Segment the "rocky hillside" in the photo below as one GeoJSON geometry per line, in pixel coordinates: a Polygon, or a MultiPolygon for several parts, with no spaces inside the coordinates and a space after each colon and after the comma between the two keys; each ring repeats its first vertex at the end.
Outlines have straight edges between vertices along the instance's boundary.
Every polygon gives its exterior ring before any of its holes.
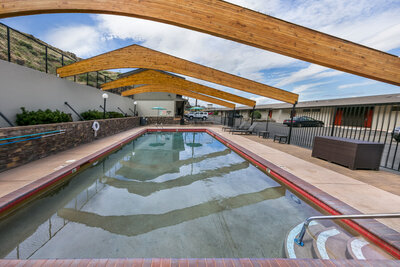
{"type": "MultiPolygon", "coordinates": [[[[12,62],[45,72],[46,68],[45,61],[46,56],[45,49],[46,44],[48,47],[48,53],[47,57],[48,61],[48,72],[56,75],[56,69],[62,66],[62,54],[64,54],[64,65],[70,64],[81,59],[73,53],[61,50],[48,44],[37,38],[31,35],[11,30],[10,33],[11,57],[12,62]]],[[[4,60],[8,60],[7,47],[7,34],[6,27],[2,24],[0,24],[0,59],[4,60]]],[[[116,79],[120,73],[107,71],[101,71],[99,77],[99,82],[100,84],[105,82],[105,76],[108,76],[107,81],[116,79]]],[[[77,75],[77,82],[84,84],[87,84],[87,74],[77,75]]],[[[95,87],[96,82],[96,73],[89,73],[89,83],[95,87]]],[[[69,79],[73,79],[71,76],[69,79]]]]}

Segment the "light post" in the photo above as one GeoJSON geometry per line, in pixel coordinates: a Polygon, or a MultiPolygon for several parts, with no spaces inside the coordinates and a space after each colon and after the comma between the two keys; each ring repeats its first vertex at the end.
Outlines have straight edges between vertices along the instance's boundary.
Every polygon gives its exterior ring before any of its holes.
{"type": "Polygon", "coordinates": [[[102,96],[103,100],[104,98],[103,114],[103,119],[107,118],[106,117],[106,101],[108,97],[108,94],[106,93],[105,92],[102,96]]]}
{"type": "Polygon", "coordinates": [[[137,101],[134,101],[134,116],[136,116],[136,109],[137,101]]]}

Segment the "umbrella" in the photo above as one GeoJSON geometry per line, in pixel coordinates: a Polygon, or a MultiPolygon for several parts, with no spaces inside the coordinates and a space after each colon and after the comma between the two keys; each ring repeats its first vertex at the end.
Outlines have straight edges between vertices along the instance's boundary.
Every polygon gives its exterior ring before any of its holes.
{"type": "Polygon", "coordinates": [[[151,109],[156,110],[158,110],[157,117],[157,125],[158,123],[159,111],[162,110],[166,110],[166,108],[160,107],[154,107],[151,109]]]}

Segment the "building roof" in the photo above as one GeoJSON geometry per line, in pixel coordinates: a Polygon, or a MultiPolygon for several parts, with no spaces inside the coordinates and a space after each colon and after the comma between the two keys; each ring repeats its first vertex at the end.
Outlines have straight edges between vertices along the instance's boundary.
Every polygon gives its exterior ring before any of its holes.
{"type": "MultiPolygon", "coordinates": [[[[389,94],[385,95],[380,95],[359,97],[343,98],[335,99],[319,100],[299,102],[296,106],[296,108],[311,108],[316,107],[339,106],[364,105],[397,103],[400,104],[400,94],[389,94]]],[[[292,108],[292,105],[287,103],[277,103],[275,104],[256,105],[255,109],[287,109],[292,108]]],[[[251,110],[251,108],[245,106],[241,106],[236,108],[236,110],[251,110]]],[[[223,110],[227,108],[216,109],[219,110],[223,110]]]]}

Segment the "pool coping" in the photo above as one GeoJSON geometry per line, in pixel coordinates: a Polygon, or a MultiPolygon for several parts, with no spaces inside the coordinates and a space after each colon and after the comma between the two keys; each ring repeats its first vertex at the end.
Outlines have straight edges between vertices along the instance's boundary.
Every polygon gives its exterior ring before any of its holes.
{"type": "MultiPolygon", "coordinates": [[[[92,164],[98,160],[117,150],[126,144],[146,133],[151,132],[206,132],[240,155],[248,160],[258,167],[286,185],[328,213],[333,215],[346,214],[361,214],[361,212],[310,184],[300,178],[281,168],[241,146],[208,128],[166,128],[162,129],[154,128],[146,128],[137,132],[132,135],[103,148],[63,168],[43,177],[8,194],[0,198],[0,215],[4,214],[18,207],[41,193],[45,192],[47,188],[68,178],[79,170],[92,164]]],[[[346,224],[370,240],[375,244],[396,258],[400,260],[400,233],[377,221],[372,219],[365,220],[341,220],[346,224]]]]}

